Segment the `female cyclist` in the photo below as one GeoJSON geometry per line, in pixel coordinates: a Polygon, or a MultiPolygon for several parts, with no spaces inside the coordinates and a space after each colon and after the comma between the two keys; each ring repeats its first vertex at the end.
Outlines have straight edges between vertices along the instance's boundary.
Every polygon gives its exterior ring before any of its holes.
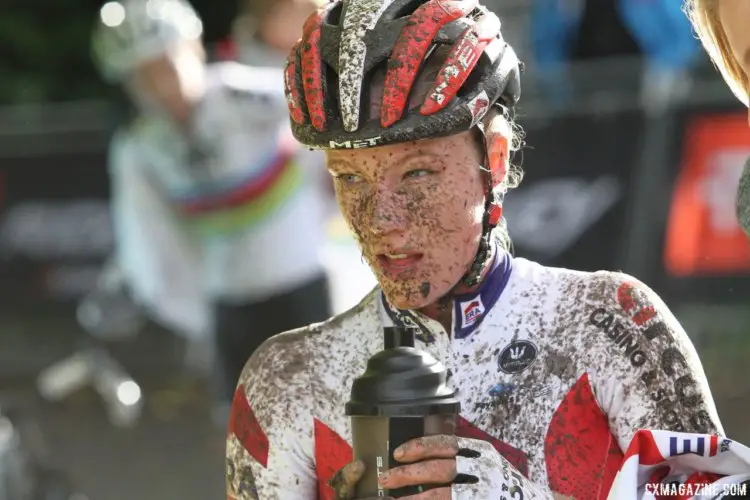
{"type": "Polygon", "coordinates": [[[606,498],[633,434],[640,428],[723,434],[700,361],[685,332],[661,299],[637,279],[614,271],[590,273],[549,267],[511,256],[502,211],[503,195],[521,179],[510,160],[519,143],[511,115],[520,93],[520,64],[512,48],[502,40],[499,19],[473,0],[336,0],[309,18],[287,64],[285,82],[293,133],[307,147],[325,149],[340,208],[380,284],[358,306],[324,323],[278,335],[261,346],[245,367],[234,399],[227,444],[227,497],[275,499],[349,498],[363,465],[351,462],[351,430],[344,409],[353,379],[364,371],[367,359],[383,348],[382,327],[397,323],[419,327],[418,346],[446,364],[461,401],[462,415],[456,437],[440,436],[406,444],[397,460],[416,463],[391,470],[380,479],[386,488],[422,483],[453,484],[412,498],[502,498],[510,484],[509,464],[538,486],[521,484],[527,498],[544,489],[579,499],[606,498]],[[457,485],[457,473],[474,479],[457,485]]]}

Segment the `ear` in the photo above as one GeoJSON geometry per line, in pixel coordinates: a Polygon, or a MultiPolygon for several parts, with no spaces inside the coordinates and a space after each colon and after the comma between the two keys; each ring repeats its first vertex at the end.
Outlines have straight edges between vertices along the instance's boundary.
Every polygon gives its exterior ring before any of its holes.
{"type": "Polygon", "coordinates": [[[493,227],[498,224],[502,216],[502,198],[494,194],[506,179],[509,166],[509,142],[507,137],[500,131],[489,131],[486,136],[487,154],[492,185],[493,197],[489,212],[489,224],[493,227]]]}
{"type": "Polygon", "coordinates": [[[487,151],[493,189],[498,187],[505,181],[509,166],[509,142],[507,137],[500,131],[489,131],[486,136],[487,151]]]}

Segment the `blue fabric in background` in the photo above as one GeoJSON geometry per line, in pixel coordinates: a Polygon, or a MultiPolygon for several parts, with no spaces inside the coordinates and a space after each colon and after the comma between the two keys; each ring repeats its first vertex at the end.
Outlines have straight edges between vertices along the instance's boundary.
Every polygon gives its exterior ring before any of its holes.
{"type": "MultiPolygon", "coordinates": [[[[616,0],[618,9],[623,22],[639,45],[650,65],[658,66],[664,70],[684,70],[689,68],[696,60],[700,51],[700,46],[692,31],[689,21],[682,10],[680,0],[616,0]]],[[[538,70],[551,75],[558,72],[568,61],[572,43],[575,38],[582,17],[584,2],[575,0],[533,0],[531,20],[531,48],[535,64],[538,70]]]]}

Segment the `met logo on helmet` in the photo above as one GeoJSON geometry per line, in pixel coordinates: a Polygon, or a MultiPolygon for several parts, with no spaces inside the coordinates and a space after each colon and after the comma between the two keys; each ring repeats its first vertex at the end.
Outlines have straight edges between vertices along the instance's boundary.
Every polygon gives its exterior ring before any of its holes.
{"type": "Polygon", "coordinates": [[[460,309],[462,313],[462,328],[466,328],[476,323],[485,312],[485,307],[479,295],[472,300],[460,303],[460,309]]]}
{"type": "Polygon", "coordinates": [[[339,142],[333,140],[329,141],[329,147],[332,149],[352,149],[372,147],[378,145],[381,139],[381,136],[371,138],[339,142]]]}

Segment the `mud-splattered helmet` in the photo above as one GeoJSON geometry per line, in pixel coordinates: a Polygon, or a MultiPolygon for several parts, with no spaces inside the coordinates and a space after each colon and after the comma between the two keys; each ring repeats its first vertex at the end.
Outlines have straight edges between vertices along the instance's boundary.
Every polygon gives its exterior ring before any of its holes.
{"type": "Polygon", "coordinates": [[[502,38],[499,18],[473,0],[334,0],[311,16],[304,26],[302,38],[289,54],[285,74],[285,83],[293,133],[298,140],[308,147],[326,149],[369,147],[456,134],[471,129],[493,105],[500,104],[511,108],[520,96],[520,63],[514,51],[502,38]],[[415,102],[414,87],[428,64],[441,66],[424,97],[415,102]]]}

